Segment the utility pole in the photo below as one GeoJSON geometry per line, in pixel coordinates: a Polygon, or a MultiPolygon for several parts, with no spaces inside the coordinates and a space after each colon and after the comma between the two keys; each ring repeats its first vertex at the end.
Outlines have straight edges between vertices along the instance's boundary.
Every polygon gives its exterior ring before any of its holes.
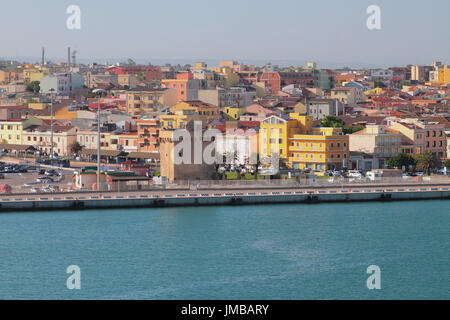
{"type": "Polygon", "coordinates": [[[55,89],[54,88],[50,88],[49,91],[51,95],[51,107],[50,105],[51,113],[51,144],[50,159],[50,163],[52,167],[53,165],[54,152],[53,147],[53,94],[55,91],[55,89]]]}
{"type": "Polygon", "coordinates": [[[97,96],[98,100],[97,117],[98,134],[97,155],[97,191],[100,191],[100,176],[101,172],[100,168],[101,150],[101,134],[100,127],[101,123],[100,118],[100,104],[101,96],[106,93],[106,91],[102,89],[97,89],[92,91],[97,96]]]}

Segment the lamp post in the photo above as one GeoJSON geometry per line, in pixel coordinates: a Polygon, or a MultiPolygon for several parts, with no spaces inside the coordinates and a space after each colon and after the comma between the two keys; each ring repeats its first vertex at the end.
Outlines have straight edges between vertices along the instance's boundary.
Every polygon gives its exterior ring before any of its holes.
{"type": "Polygon", "coordinates": [[[97,97],[98,98],[97,119],[98,133],[97,154],[97,191],[100,191],[100,172],[101,172],[100,168],[101,148],[101,140],[100,123],[101,125],[100,116],[100,100],[102,95],[107,93],[106,92],[106,91],[102,89],[97,89],[93,90],[93,92],[97,97]]]}
{"type": "Polygon", "coordinates": [[[50,163],[52,167],[53,165],[53,95],[55,91],[55,89],[54,88],[50,88],[49,90],[51,98],[51,142],[50,159],[50,163]]]}

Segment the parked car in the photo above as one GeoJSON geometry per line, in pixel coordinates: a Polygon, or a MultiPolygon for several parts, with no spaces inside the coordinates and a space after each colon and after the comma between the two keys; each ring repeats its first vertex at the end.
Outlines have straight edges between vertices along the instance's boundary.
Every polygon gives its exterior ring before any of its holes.
{"type": "Polygon", "coordinates": [[[52,178],[48,177],[39,177],[41,178],[37,178],[37,182],[42,183],[51,183],[55,181],[52,178]]]}
{"type": "Polygon", "coordinates": [[[424,172],[415,172],[415,176],[424,177],[425,176],[424,172]]]}
{"type": "Polygon", "coordinates": [[[363,176],[359,170],[350,170],[348,171],[348,175],[350,178],[354,178],[361,179],[363,176]]]}
{"type": "Polygon", "coordinates": [[[42,191],[47,193],[51,193],[59,191],[59,187],[58,186],[48,185],[50,186],[46,186],[42,188],[42,191]]]}
{"type": "Polygon", "coordinates": [[[372,181],[381,180],[382,178],[382,174],[378,172],[370,171],[366,173],[367,180],[368,179],[372,181]]]}
{"type": "Polygon", "coordinates": [[[0,179],[4,179],[5,177],[3,173],[0,173],[0,179]]]}
{"type": "Polygon", "coordinates": [[[46,176],[58,176],[59,174],[56,170],[50,169],[51,170],[46,170],[45,173],[46,176]]]}
{"type": "Polygon", "coordinates": [[[30,189],[31,193],[39,193],[40,191],[40,189],[36,187],[33,187],[30,189]]]}

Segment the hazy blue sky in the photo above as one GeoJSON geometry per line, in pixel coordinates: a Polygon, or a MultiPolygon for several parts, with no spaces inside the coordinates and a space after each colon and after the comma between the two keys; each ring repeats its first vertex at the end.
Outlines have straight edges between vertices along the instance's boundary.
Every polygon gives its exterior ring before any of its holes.
{"type": "Polygon", "coordinates": [[[107,59],[111,62],[118,58],[132,57],[138,61],[155,63],[194,60],[230,59],[261,62],[270,61],[292,63],[312,60],[329,67],[340,65],[361,66],[419,64],[430,64],[434,59],[450,64],[450,0],[317,0],[313,1],[297,0],[175,0],[171,1],[135,0],[122,1],[110,0],[3,0],[0,4],[0,26],[1,34],[0,57],[39,57],[42,45],[46,47],[47,57],[65,59],[67,46],[77,49],[79,60],[107,59]],[[366,8],[374,3],[381,7],[382,30],[369,31],[366,26],[366,8]],[[81,30],[71,31],[66,28],[66,7],[72,4],[81,6],[81,30]]]}

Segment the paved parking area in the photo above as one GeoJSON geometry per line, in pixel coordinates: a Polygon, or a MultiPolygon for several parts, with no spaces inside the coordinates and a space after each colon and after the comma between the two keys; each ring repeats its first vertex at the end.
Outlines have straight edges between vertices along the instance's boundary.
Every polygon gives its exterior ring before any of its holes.
{"type": "Polygon", "coordinates": [[[5,178],[0,180],[0,184],[9,184],[12,188],[12,193],[27,193],[31,192],[31,188],[37,188],[41,189],[47,185],[51,185],[58,186],[60,190],[66,191],[66,190],[71,188],[72,184],[72,177],[73,173],[71,171],[63,170],[55,170],[61,174],[61,177],[50,177],[54,180],[62,180],[59,182],[45,184],[36,182],[39,177],[43,177],[46,175],[42,175],[36,172],[18,173],[5,173],[3,174],[5,178]]]}

